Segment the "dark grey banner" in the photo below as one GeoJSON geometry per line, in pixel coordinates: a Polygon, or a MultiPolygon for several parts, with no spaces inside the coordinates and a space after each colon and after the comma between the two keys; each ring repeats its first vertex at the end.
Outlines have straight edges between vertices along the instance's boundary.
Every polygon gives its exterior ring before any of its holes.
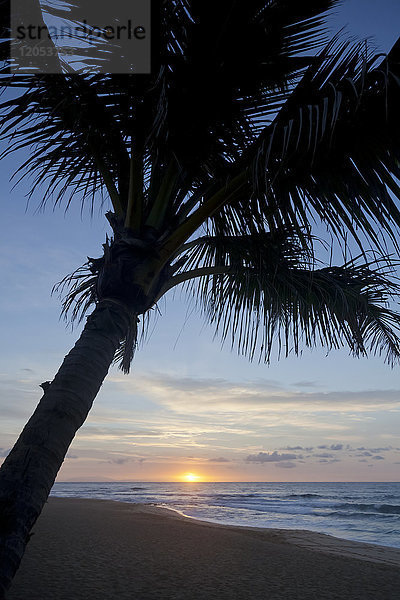
{"type": "Polygon", "coordinates": [[[39,0],[11,0],[11,54],[10,67],[12,72],[17,74],[64,73],[151,73],[151,0],[39,0]]]}

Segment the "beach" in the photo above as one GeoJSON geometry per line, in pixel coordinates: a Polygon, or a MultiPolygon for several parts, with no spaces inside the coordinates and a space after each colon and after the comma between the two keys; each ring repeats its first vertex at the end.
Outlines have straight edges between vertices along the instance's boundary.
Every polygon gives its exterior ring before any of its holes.
{"type": "Polygon", "coordinates": [[[170,510],[139,504],[72,498],[50,498],[36,525],[21,566],[7,598],[13,600],[256,600],[397,600],[400,587],[400,549],[356,543],[313,532],[225,526],[184,517],[170,510]]]}

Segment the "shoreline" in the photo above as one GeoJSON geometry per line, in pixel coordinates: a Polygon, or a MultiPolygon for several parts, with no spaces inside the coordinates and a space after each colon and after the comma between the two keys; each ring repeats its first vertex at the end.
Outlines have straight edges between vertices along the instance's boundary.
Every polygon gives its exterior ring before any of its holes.
{"type": "Polygon", "coordinates": [[[188,517],[168,508],[115,501],[51,497],[36,525],[22,564],[7,599],[12,600],[42,600],[47,597],[56,600],[133,600],[250,600],[314,600],[318,598],[344,600],[396,600],[400,586],[400,549],[345,540],[328,535],[304,530],[269,529],[219,524],[188,517]]]}
{"type": "Polygon", "coordinates": [[[293,529],[289,527],[275,528],[277,527],[260,527],[247,525],[224,523],[186,514],[178,509],[171,506],[163,505],[152,502],[145,503],[139,502],[129,502],[121,500],[81,497],[75,496],[71,497],[53,496],[49,496],[49,499],[57,498],[55,499],[66,500],[71,499],[99,501],[107,501],[125,504],[132,504],[136,506],[148,507],[168,511],[185,519],[189,519],[195,521],[202,522],[217,526],[223,526],[244,529],[281,532],[283,534],[296,534],[296,539],[303,532],[311,536],[315,535],[324,537],[330,540],[338,540],[346,544],[352,544],[392,550],[396,550],[400,552],[400,546],[390,546],[374,542],[368,542],[346,538],[326,532],[300,528],[293,529]]]}
{"type": "MultiPolygon", "coordinates": [[[[279,536],[280,538],[288,543],[311,549],[315,547],[318,551],[322,551],[331,554],[337,554],[340,547],[340,556],[344,555],[371,561],[400,566],[400,548],[379,544],[356,541],[313,530],[248,526],[246,525],[234,525],[221,523],[207,520],[185,514],[177,509],[150,503],[137,503],[136,506],[142,506],[144,511],[148,507],[150,513],[153,508],[157,511],[164,511],[171,512],[180,518],[217,527],[222,527],[234,530],[245,530],[271,533],[275,536],[279,536]]],[[[118,500],[109,500],[112,502],[122,502],[118,500]]]]}
{"type": "Polygon", "coordinates": [[[398,527],[398,515],[400,500],[400,483],[345,482],[339,484],[327,482],[318,483],[232,482],[200,482],[191,484],[180,482],[115,481],[111,482],[56,482],[51,493],[58,497],[78,497],[96,499],[110,499],[123,502],[150,503],[175,510],[193,518],[211,522],[246,527],[307,530],[356,542],[400,548],[400,537],[398,527]]]}

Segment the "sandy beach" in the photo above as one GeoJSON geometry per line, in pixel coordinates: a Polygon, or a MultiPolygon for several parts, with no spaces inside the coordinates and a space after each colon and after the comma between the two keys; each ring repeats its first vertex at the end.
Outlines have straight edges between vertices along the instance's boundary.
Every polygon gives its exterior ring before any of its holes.
{"type": "Polygon", "coordinates": [[[325,535],[302,531],[270,530],[216,525],[183,517],[171,511],[150,506],[118,503],[110,501],[50,498],[36,526],[22,564],[8,595],[9,600],[255,600],[398,600],[400,587],[400,550],[345,541],[325,535]]]}

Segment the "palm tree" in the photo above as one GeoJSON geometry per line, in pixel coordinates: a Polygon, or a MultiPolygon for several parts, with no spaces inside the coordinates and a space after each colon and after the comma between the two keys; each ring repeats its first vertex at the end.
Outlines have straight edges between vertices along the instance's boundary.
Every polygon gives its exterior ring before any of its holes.
{"type": "MultiPolygon", "coordinates": [[[[7,143],[3,155],[29,148],[29,156],[19,169],[34,175],[32,191],[44,189],[42,201],[97,202],[104,193],[113,207],[106,215],[113,231],[100,258],[89,258],[87,263],[61,282],[61,291],[68,287],[63,310],[74,318],[83,318],[93,308],[80,337],[51,383],[44,385],[44,396],[0,470],[0,595],[5,593],[19,564],[32,528],[41,511],[72,440],[85,419],[114,359],[128,373],[140,325],[161,297],[177,285],[185,285],[216,330],[249,358],[269,360],[272,351],[297,352],[302,346],[349,347],[354,354],[379,353],[391,364],[400,359],[400,316],[389,302],[399,291],[385,244],[388,239],[398,251],[400,152],[400,42],[385,56],[371,56],[364,45],[353,45],[336,37],[327,44],[323,28],[327,11],[337,5],[339,0],[218,0],[160,0],[153,4],[158,45],[150,75],[73,74],[69,71],[62,75],[3,75],[3,84],[12,92],[2,103],[1,133],[7,143]],[[345,252],[348,237],[359,247],[359,257],[339,265],[318,263],[314,223],[322,223],[345,252]]],[[[70,1],[71,19],[77,19],[78,2],[70,1]]]]}

